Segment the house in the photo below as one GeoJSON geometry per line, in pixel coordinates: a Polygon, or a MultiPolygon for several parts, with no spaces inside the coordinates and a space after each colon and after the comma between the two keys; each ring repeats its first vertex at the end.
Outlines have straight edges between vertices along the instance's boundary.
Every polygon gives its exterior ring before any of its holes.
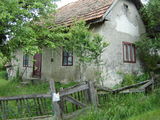
{"type": "Polygon", "coordinates": [[[139,0],[80,0],[75,2],[70,3],[59,9],[56,15],[56,23],[59,24],[68,26],[72,24],[75,19],[81,19],[85,20],[89,25],[90,23],[90,28],[93,32],[98,33],[103,36],[103,41],[109,42],[109,46],[105,49],[101,55],[101,59],[103,62],[103,64],[97,68],[98,67],[93,65],[85,66],[85,71],[81,71],[80,66],[74,53],[70,53],[63,51],[63,49],[56,50],[56,51],[48,48],[44,48],[41,54],[37,54],[34,56],[30,56],[23,54],[22,50],[17,50],[14,54],[17,58],[12,60],[13,70],[13,76],[15,76],[18,69],[19,74],[23,76],[23,79],[29,79],[38,78],[42,80],[47,80],[52,77],[54,80],[63,82],[72,81],[79,81],[83,79],[92,80],[96,80],[96,75],[97,69],[101,74],[101,83],[105,86],[112,87],[122,81],[122,77],[118,74],[119,72],[130,73],[139,73],[142,71],[140,62],[136,54],[136,48],[134,42],[138,40],[141,34],[145,33],[145,27],[143,23],[139,14],[136,6],[141,6],[137,5],[139,0]],[[83,76],[80,74],[83,73],[83,76]]]}

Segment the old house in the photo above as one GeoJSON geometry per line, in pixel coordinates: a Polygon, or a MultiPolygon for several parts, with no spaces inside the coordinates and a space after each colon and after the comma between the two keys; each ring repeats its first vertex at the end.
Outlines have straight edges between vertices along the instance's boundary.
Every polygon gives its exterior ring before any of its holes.
{"type": "MultiPolygon", "coordinates": [[[[136,54],[136,48],[134,42],[138,40],[141,34],[145,33],[145,28],[143,23],[139,14],[136,6],[139,6],[139,0],[81,0],[68,4],[63,7],[59,9],[56,15],[56,24],[68,25],[72,24],[75,19],[81,19],[85,20],[89,25],[90,23],[90,28],[93,32],[98,33],[103,36],[103,41],[109,42],[109,46],[105,49],[101,56],[103,63],[99,68],[99,70],[101,73],[101,79],[102,77],[101,83],[106,86],[112,87],[122,81],[122,77],[118,74],[119,72],[130,73],[137,73],[141,72],[141,65],[139,60],[136,54]]],[[[42,53],[34,56],[30,56],[23,54],[22,50],[18,50],[14,53],[17,58],[12,60],[13,72],[12,76],[15,76],[18,68],[19,70],[19,74],[23,76],[24,79],[30,79],[37,78],[42,80],[46,80],[50,77],[54,78],[54,80],[63,82],[75,80],[76,81],[80,81],[81,78],[79,65],[76,61],[76,57],[74,54],[65,52],[61,49],[55,51],[47,48],[44,48],[42,53]]],[[[96,70],[93,65],[87,67],[83,75],[84,79],[88,79],[92,80],[96,79],[95,74],[96,70]]]]}

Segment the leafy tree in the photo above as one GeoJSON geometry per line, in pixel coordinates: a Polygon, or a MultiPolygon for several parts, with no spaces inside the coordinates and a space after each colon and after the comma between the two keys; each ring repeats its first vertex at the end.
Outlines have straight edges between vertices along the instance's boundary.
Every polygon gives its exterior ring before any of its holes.
{"type": "Polygon", "coordinates": [[[102,43],[102,37],[93,33],[89,31],[89,26],[86,26],[85,22],[81,21],[76,23],[69,27],[62,26],[54,24],[54,19],[55,5],[52,4],[52,0],[1,0],[0,3],[0,32],[3,36],[9,35],[10,39],[4,47],[0,49],[0,51],[10,56],[11,50],[13,53],[16,49],[20,48],[25,52],[33,55],[36,53],[41,51],[44,46],[46,47],[50,47],[54,49],[61,47],[65,48],[67,50],[73,50],[77,55],[78,56],[80,61],[86,62],[90,62],[95,59],[99,56],[103,49],[107,44],[106,43],[102,43]]]}
{"type": "Polygon", "coordinates": [[[141,12],[143,19],[145,22],[148,29],[154,28],[155,26],[160,25],[160,1],[158,0],[150,0],[148,4],[141,9],[141,12]]]}
{"type": "Polygon", "coordinates": [[[160,49],[160,31],[159,33],[155,31],[156,26],[160,25],[160,1],[158,0],[150,0],[150,2],[145,6],[141,9],[142,18],[146,24],[147,29],[147,33],[141,37],[141,38],[136,44],[138,48],[138,52],[140,57],[144,64],[145,70],[148,71],[155,71],[157,68],[157,63],[159,63],[160,61],[159,53],[160,49]]]}
{"type": "MultiPolygon", "coordinates": [[[[55,7],[51,4],[52,0],[1,0],[0,3],[0,54],[5,54],[0,56],[0,59],[4,59],[5,58],[1,56],[9,56],[11,51],[14,50],[11,48],[19,48],[20,46],[20,41],[26,43],[24,42],[28,42],[28,40],[33,41],[30,38],[26,39],[26,35],[23,34],[28,34],[27,31],[28,33],[30,29],[26,24],[27,22],[28,24],[30,20],[35,20],[39,19],[39,16],[44,16],[48,13],[54,10],[55,7]],[[10,41],[7,45],[3,45],[4,42],[6,42],[7,38],[6,36],[10,37],[10,41]]],[[[3,60],[6,61],[6,60],[7,59],[3,60]]],[[[33,48],[35,47],[34,45],[33,48]]],[[[32,34],[31,32],[30,34],[32,34]]]]}

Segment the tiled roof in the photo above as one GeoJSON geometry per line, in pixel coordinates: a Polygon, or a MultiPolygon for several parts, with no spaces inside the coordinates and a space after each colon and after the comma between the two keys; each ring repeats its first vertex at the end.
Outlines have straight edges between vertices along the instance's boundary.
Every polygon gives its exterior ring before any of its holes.
{"type": "Polygon", "coordinates": [[[87,21],[89,21],[101,18],[111,5],[112,4],[114,0],[78,0],[78,1],[71,3],[68,4],[63,7],[59,8],[56,14],[55,20],[57,24],[65,25],[69,25],[76,19],[80,20],[81,19],[87,21]]]}

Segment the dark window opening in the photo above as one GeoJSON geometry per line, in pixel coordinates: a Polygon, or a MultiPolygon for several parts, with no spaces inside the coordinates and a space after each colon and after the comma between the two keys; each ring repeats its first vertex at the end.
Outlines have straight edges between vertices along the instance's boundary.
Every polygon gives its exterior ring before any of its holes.
{"type": "Polygon", "coordinates": [[[28,67],[29,65],[29,57],[26,53],[23,57],[23,67],[28,67]]]}
{"type": "Polygon", "coordinates": [[[136,49],[134,44],[132,43],[127,42],[123,42],[123,61],[126,63],[136,63],[136,49]]]}
{"type": "Polygon", "coordinates": [[[62,61],[62,65],[65,66],[72,66],[73,64],[73,52],[68,52],[63,50],[62,61]]]}

